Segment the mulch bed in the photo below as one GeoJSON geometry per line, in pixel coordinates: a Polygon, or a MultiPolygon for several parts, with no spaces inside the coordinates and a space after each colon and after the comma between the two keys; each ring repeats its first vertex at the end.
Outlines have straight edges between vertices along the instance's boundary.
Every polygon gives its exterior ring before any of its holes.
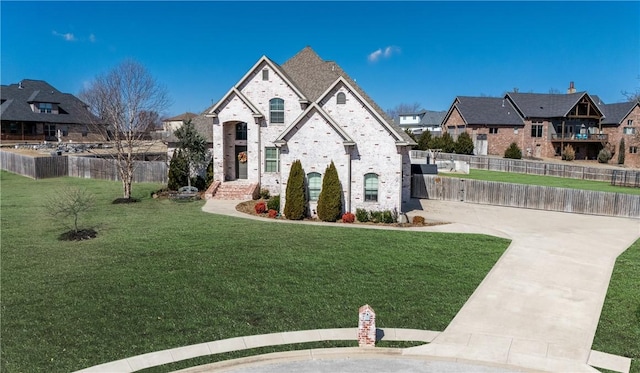
{"type": "MultiPolygon", "coordinates": [[[[353,224],[364,225],[379,226],[402,227],[419,227],[434,226],[438,225],[449,224],[445,222],[432,222],[426,220],[424,224],[402,223],[376,223],[370,222],[362,223],[357,221],[353,223],[343,223],[339,220],[336,224],[353,224]]],[[[255,205],[259,202],[265,200],[252,200],[239,203],[236,207],[237,211],[250,215],[262,217],[266,219],[270,219],[267,214],[268,213],[260,214],[256,213],[255,209],[255,205]]],[[[313,222],[322,222],[318,219],[305,218],[304,221],[313,222]]],[[[277,219],[283,219],[285,218],[279,217],[277,219]]]]}
{"type": "Polygon", "coordinates": [[[64,241],[79,241],[92,239],[97,236],[97,232],[92,229],[82,229],[77,231],[72,230],[62,233],[58,238],[59,240],[64,241]]]}

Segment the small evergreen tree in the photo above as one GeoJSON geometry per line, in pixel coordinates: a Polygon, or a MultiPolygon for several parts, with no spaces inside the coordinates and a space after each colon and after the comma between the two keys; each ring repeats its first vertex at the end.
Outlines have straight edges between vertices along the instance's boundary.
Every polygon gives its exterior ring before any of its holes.
{"type": "Polygon", "coordinates": [[[286,192],[284,211],[284,214],[287,219],[294,220],[302,220],[305,216],[307,208],[307,202],[305,180],[305,174],[300,160],[296,160],[292,164],[287,183],[286,192]]]}
{"type": "MultiPolygon", "coordinates": [[[[178,138],[178,146],[182,151],[187,163],[187,168],[190,177],[191,175],[191,170],[194,169],[198,174],[201,169],[206,158],[206,139],[196,130],[194,125],[191,120],[183,121],[183,125],[174,131],[174,135],[178,138]]],[[[189,177],[187,179],[188,186],[191,186],[191,178],[189,177]]]]}
{"type": "Polygon", "coordinates": [[[211,184],[213,181],[214,176],[213,169],[213,158],[212,158],[209,163],[206,172],[205,181],[206,187],[204,188],[208,188],[211,184]]]}
{"type": "Polygon", "coordinates": [[[457,140],[455,144],[455,149],[456,153],[461,154],[465,154],[469,155],[473,154],[474,146],[473,141],[470,135],[465,131],[459,135],[457,140]]]}
{"type": "Polygon", "coordinates": [[[618,164],[622,165],[625,161],[625,141],[623,137],[620,141],[619,145],[618,156],[618,164]]]}
{"type": "Polygon", "coordinates": [[[415,141],[417,142],[417,140],[415,134],[408,129],[405,129],[404,132],[415,141]]]}
{"type": "Polygon", "coordinates": [[[317,212],[318,216],[322,221],[333,222],[339,219],[342,214],[342,188],[337,171],[333,161],[332,161],[326,169],[322,184],[322,188],[318,198],[317,212]]]}
{"type": "Polygon", "coordinates": [[[429,130],[425,130],[420,136],[417,142],[418,144],[418,149],[421,150],[426,150],[430,148],[429,146],[432,141],[432,136],[430,131],[429,130]]]}
{"type": "Polygon", "coordinates": [[[453,153],[455,150],[455,142],[452,137],[448,132],[444,132],[442,135],[441,139],[442,143],[442,151],[446,153],[453,153]]]}
{"type": "Polygon", "coordinates": [[[176,190],[188,183],[188,164],[183,154],[181,149],[175,150],[170,162],[168,174],[168,190],[176,190]]]}
{"type": "Polygon", "coordinates": [[[443,151],[444,151],[444,145],[443,140],[441,136],[432,136],[428,143],[427,149],[439,149],[443,151]]]}
{"type": "Polygon", "coordinates": [[[612,154],[611,153],[607,148],[604,148],[600,150],[598,154],[597,159],[599,163],[608,163],[608,161],[612,158],[612,154]]]}
{"type": "Polygon", "coordinates": [[[509,147],[505,150],[504,158],[517,159],[521,159],[522,157],[522,152],[521,150],[515,142],[512,142],[509,147]]]}

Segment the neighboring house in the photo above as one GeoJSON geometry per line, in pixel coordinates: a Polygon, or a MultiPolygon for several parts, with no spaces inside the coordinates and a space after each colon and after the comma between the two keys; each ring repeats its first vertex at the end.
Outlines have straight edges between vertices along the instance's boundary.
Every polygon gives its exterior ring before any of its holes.
{"type": "Polygon", "coordinates": [[[81,142],[98,141],[102,139],[98,131],[92,130],[92,126],[100,121],[90,113],[87,105],[79,99],[70,94],[62,93],[46,82],[41,80],[31,80],[25,79],[17,84],[5,85],[0,86],[0,99],[1,137],[2,141],[68,141],[81,142]]]}
{"type": "Polygon", "coordinates": [[[401,113],[398,117],[397,124],[404,130],[408,130],[415,135],[421,135],[425,130],[429,130],[433,134],[437,136],[441,134],[441,127],[443,119],[446,114],[446,111],[435,111],[424,110],[414,113],[401,113]]]}
{"type": "MultiPolygon", "coordinates": [[[[545,94],[510,92],[502,98],[480,97],[456,97],[443,121],[443,128],[455,137],[464,130],[470,134],[476,146],[474,153],[480,155],[503,155],[510,143],[514,142],[522,149],[525,156],[549,158],[560,157],[565,146],[570,144],[576,152],[576,159],[596,159],[600,150],[608,143],[617,150],[620,139],[624,136],[628,155],[625,160],[625,164],[634,167],[640,166],[637,136],[640,111],[638,102],[628,102],[616,104],[604,104],[597,95],[590,95],[586,92],[575,92],[572,82],[567,94],[545,94]]],[[[617,158],[609,162],[614,163],[617,158]]]]}
{"type": "Polygon", "coordinates": [[[185,113],[169,118],[162,120],[162,127],[163,131],[171,134],[177,129],[182,126],[183,122],[190,120],[196,117],[198,114],[193,113],[189,112],[185,112],[185,113]]]}
{"type": "Polygon", "coordinates": [[[292,163],[299,159],[306,174],[311,216],[315,212],[324,172],[332,160],[336,166],[343,190],[343,211],[353,211],[357,208],[372,210],[396,209],[399,213],[410,197],[410,169],[409,150],[416,143],[395,124],[335,62],[322,60],[310,47],[306,47],[282,65],[277,64],[264,55],[219,101],[206,111],[213,124],[213,162],[215,180],[223,184],[235,181],[256,184],[269,190],[272,195],[280,194],[283,207],[286,200],[286,187],[292,163]]]}
{"type": "MultiPolygon", "coordinates": [[[[197,132],[201,134],[205,139],[207,143],[207,148],[211,154],[212,151],[213,143],[213,134],[212,130],[211,119],[206,117],[204,114],[199,115],[193,114],[194,116],[190,118],[197,132]]],[[[167,133],[167,136],[165,140],[167,144],[167,158],[169,161],[172,157],[177,147],[178,139],[175,135],[173,131],[167,133]]]]}

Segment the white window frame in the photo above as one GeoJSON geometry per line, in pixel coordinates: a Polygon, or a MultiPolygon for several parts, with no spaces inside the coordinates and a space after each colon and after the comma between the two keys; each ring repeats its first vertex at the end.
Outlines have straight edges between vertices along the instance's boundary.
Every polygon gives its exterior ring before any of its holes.
{"type": "Polygon", "coordinates": [[[42,113],[48,113],[46,114],[52,113],[53,109],[53,104],[51,103],[39,103],[38,108],[39,106],[39,112],[42,113]]]}
{"type": "Polygon", "coordinates": [[[280,172],[279,148],[275,147],[265,147],[265,172],[280,172]],[[276,151],[275,152],[275,157],[271,157],[269,156],[270,150],[276,151]],[[273,166],[275,165],[275,169],[273,169],[274,167],[273,166]]]}
{"type": "Polygon", "coordinates": [[[321,191],[322,185],[322,175],[317,172],[312,172],[307,174],[307,179],[308,201],[313,202],[318,201],[319,195],[321,191]],[[318,180],[317,182],[318,184],[316,189],[315,183],[312,188],[311,181],[313,176],[315,182],[316,176],[318,180]]]}
{"type": "Polygon", "coordinates": [[[624,135],[633,135],[637,132],[636,131],[635,127],[624,127],[623,131],[624,135]]]}
{"type": "Polygon", "coordinates": [[[363,182],[363,193],[364,191],[363,200],[366,202],[377,202],[379,198],[379,175],[375,173],[368,173],[364,175],[363,182]],[[368,185],[368,180],[375,180],[375,185],[368,185]]]}
{"type": "Polygon", "coordinates": [[[270,123],[284,123],[284,100],[277,97],[270,100],[269,103],[270,123]],[[281,102],[281,106],[279,105],[281,102]]]}

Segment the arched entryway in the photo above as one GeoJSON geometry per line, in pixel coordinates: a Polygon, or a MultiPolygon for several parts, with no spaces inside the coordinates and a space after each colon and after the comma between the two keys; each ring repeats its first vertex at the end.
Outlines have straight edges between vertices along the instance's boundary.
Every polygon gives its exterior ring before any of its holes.
{"type": "Polygon", "coordinates": [[[224,123],[224,137],[225,141],[224,148],[225,153],[224,155],[225,163],[224,167],[225,171],[225,180],[244,180],[248,179],[248,167],[249,161],[247,143],[247,123],[239,121],[230,121],[224,123]]]}

